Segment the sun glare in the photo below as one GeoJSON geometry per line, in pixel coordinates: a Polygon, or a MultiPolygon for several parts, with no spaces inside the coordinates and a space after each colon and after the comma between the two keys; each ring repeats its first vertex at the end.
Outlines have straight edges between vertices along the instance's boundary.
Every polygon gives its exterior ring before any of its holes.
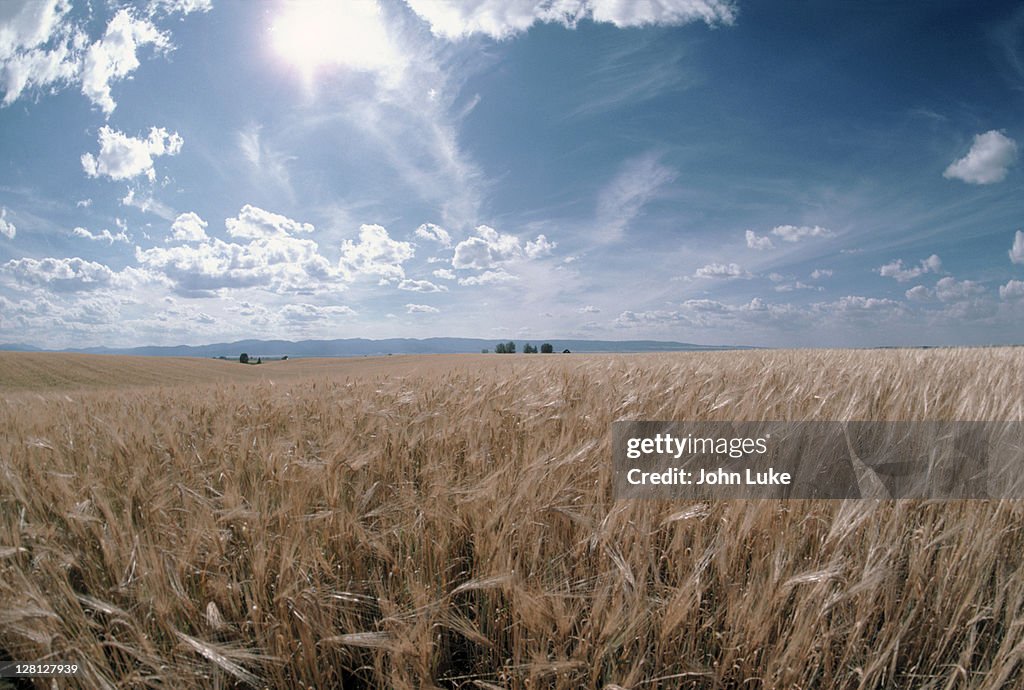
{"type": "Polygon", "coordinates": [[[326,67],[341,67],[364,71],[387,72],[400,66],[401,59],[386,31],[380,8],[374,0],[291,0],[283,5],[281,12],[271,26],[272,42],[275,50],[282,58],[296,67],[309,80],[318,69],[326,67]]]}

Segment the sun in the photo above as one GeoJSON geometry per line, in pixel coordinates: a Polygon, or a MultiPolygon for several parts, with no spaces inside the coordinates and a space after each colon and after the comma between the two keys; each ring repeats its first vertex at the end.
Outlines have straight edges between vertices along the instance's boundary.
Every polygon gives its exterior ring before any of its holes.
{"type": "Polygon", "coordinates": [[[319,69],[339,67],[356,70],[382,73],[398,68],[401,63],[401,55],[388,35],[382,10],[376,0],[286,0],[270,29],[272,45],[279,56],[302,72],[310,80],[319,69]]]}

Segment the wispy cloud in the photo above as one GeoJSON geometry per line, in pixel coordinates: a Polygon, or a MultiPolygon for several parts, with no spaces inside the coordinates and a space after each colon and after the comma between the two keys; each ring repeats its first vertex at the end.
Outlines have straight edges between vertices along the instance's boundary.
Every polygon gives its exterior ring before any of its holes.
{"type": "Polygon", "coordinates": [[[610,243],[621,240],[632,223],[642,212],[646,204],[655,199],[663,189],[678,177],[677,171],[661,163],[659,155],[653,152],[636,157],[625,162],[616,176],[601,191],[598,196],[595,228],[592,237],[593,241],[610,243]]]}

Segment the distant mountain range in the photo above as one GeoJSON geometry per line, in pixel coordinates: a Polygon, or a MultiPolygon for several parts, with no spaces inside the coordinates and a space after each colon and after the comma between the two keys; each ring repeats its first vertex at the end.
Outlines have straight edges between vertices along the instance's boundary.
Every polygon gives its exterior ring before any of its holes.
{"type": "MultiPolygon", "coordinates": [[[[359,338],[328,340],[305,340],[296,342],[284,340],[249,340],[194,346],[146,346],[130,348],[111,348],[103,347],[57,350],[61,352],[151,356],[196,357],[222,357],[235,358],[244,352],[253,357],[332,357],[407,354],[479,353],[484,349],[493,350],[500,341],[475,338],[454,338],[439,337],[422,339],[402,338],[376,340],[359,338]]],[[[556,353],[568,349],[572,352],[631,352],[700,351],[738,349],[750,349],[745,346],[712,346],[678,342],[641,340],[620,341],[563,339],[514,339],[519,353],[526,342],[538,347],[543,343],[552,343],[556,353]]],[[[0,350],[44,352],[51,351],[25,344],[0,344],[0,350]]]]}

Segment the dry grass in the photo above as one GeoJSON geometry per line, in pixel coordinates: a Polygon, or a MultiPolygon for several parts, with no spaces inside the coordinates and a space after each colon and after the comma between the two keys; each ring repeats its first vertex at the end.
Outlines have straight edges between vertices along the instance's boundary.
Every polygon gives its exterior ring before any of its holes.
{"type": "Polygon", "coordinates": [[[929,419],[1024,420],[1024,359],[1018,349],[915,351],[784,351],[640,356],[471,358],[466,366],[413,357],[401,376],[322,365],[314,377],[35,396],[17,395],[0,400],[0,648],[15,659],[75,660],[85,666],[80,687],[352,687],[567,688],[874,687],[993,688],[1024,685],[1024,510],[1015,502],[611,502],[610,422],[619,419],[929,419]]]}

